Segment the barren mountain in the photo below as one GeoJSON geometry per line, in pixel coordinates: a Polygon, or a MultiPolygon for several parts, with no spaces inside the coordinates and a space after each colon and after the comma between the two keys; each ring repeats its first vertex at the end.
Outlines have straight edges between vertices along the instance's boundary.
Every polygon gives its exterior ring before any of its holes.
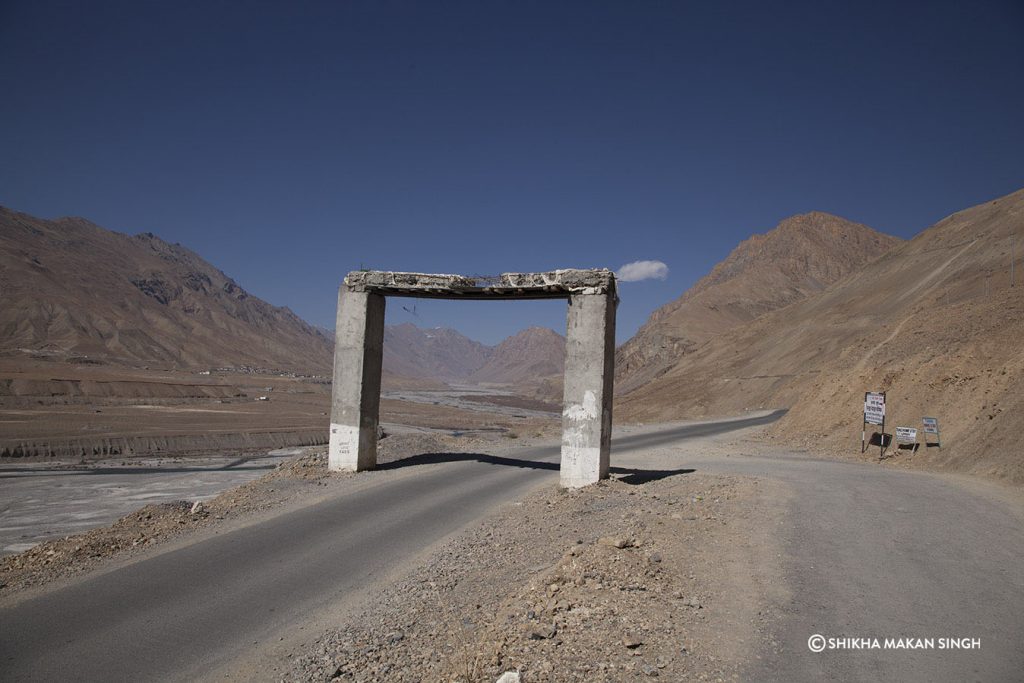
{"type": "Polygon", "coordinates": [[[397,388],[417,382],[426,387],[429,382],[500,385],[514,388],[520,392],[545,398],[560,398],[561,376],[564,366],[564,337],[549,329],[534,327],[520,332],[495,346],[488,346],[472,340],[452,329],[439,327],[424,330],[410,323],[385,327],[384,352],[384,369],[386,385],[397,388]]]}
{"type": "Polygon", "coordinates": [[[386,327],[384,339],[384,371],[403,377],[418,379],[431,379],[446,382],[462,382],[484,365],[490,356],[492,349],[449,328],[437,327],[423,330],[412,323],[405,323],[386,327]]]}
{"type": "MultiPolygon", "coordinates": [[[[186,369],[252,366],[329,374],[334,343],[331,335],[304,322],[287,308],[276,307],[250,295],[230,278],[187,248],[166,242],[151,233],[130,236],[107,230],[80,218],[41,219],[0,207],[0,286],[4,304],[0,312],[0,354],[130,366],[150,365],[186,369]]],[[[544,345],[542,340],[561,339],[555,332],[532,330],[492,348],[445,327],[425,330],[408,323],[386,328],[384,374],[389,386],[439,387],[441,382],[483,381],[512,385],[522,378],[560,373],[562,345],[544,345]]]]}
{"type": "Polygon", "coordinates": [[[620,398],[615,411],[618,418],[651,420],[724,413],[765,406],[791,408],[772,431],[782,439],[859,455],[864,391],[887,391],[887,432],[895,426],[920,427],[923,415],[939,418],[943,448],[927,448],[908,458],[925,466],[967,471],[1024,483],[1024,464],[1018,445],[1024,436],[1024,317],[1024,292],[1019,265],[1024,245],[1024,189],[950,216],[821,293],[726,332],[682,358],[662,376],[620,398]],[[1010,260],[1016,234],[1016,287],[1010,287],[1010,260]]]}
{"type": "Polygon", "coordinates": [[[183,368],[250,365],[326,373],[332,365],[329,340],[286,308],[276,307],[248,294],[238,284],[190,250],[149,233],[130,236],[107,230],[80,218],[41,219],[0,207],[0,289],[3,293],[3,305],[0,309],[0,353],[50,355],[57,358],[88,357],[88,361],[131,365],[156,364],[183,368]]]}
{"type": "Polygon", "coordinates": [[[561,375],[564,371],[565,337],[547,328],[531,327],[508,338],[493,348],[485,364],[469,376],[469,380],[474,383],[519,385],[535,383],[542,379],[561,375]]]}
{"type": "Polygon", "coordinates": [[[667,371],[678,359],[714,336],[814,294],[892,249],[901,240],[827,213],[814,212],[787,218],[769,233],[754,235],[737,246],[729,256],[679,298],[655,311],[637,334],[618,349],[616,361],[616,389],[620,394],[635,389],[667,371]]]}

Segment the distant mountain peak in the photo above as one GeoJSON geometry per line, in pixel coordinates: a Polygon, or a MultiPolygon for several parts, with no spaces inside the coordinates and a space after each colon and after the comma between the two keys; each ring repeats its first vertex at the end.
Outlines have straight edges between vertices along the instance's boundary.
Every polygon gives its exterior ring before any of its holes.
{"type": "Polygon", "coordinates": [[[473,340],[456,330],[439,326],[423,329],[410,322],[386,326],[384,338],[384,369],[392,376],[421,380],[427,379],[461,383],[481,383],[532,387],[563,372],[564,364],[564,338],[556,332],[547,328],[535,326],[520,331],[495,346],[489,346],[473,340]]]}
{"type": "Polygon", "coordinates": [[[628,390],[658,375],[680,357],[716,335],[801,299],[828,286],[883,255],[903,240],[873,230],[867,226],[822,211],[814,211],[785,218],[768,232],[754,235],[744,240],[705,276],[677,299],[656,310],[637,334],[620,348],[617,354],[618,389],[628,390]]]}
{"type": "Polygon", "coordinates": [[[554,338],[563,339],[562,335],[549,328],[540,326],[530,326],[522,330],[505,340],[520,338],[531,338],[535,337],[544,338],[554,338]]]}
{"type": "Polygon", "coordinates": [[[564,370],[565,338],[548,328],[534,326],[523,330],[507,338],[494,348],[486,364],[471,375],[470,381],[481,383],[508,384],[522,384],[535,382],[539,379],[563,374],[564,370]]]}
{"type": "Polygon", "coordinates": [[[132,365],[158,363],[181,367],[250,366],[323,372],[330,367],[331,350],[325,337],[286,308],[276,307],[248,294],[240,285],[192,251],[148,233],[132,236],[108,230],[80,217],[66,217],[50,221],[5,209],[0,211],[0,281],[6,298],[0,314],[3,349],[59,349],[68,354],[85,355],[111,363],[132,365]]]}
{"type": "MultiPolygon", "coordinates": [[[[894,414],[903,424],[920,426],[921,415],[937,416],[942,424],[942,442],[956,445],[951,449],[923,449],[925,454],[912,456],[915,467],[938,468],[1004,479],[1006,484],[1024,484],[1024,459],[1013,445],[1024,437],[1024,356],[1021,352],[1024,294],[1019,278],[1013,286],[1011,256],[1024,224],[1024,189],[952,214],[819,292],[726,331],[659,369],[661,373],[619,394],[616,405],[617,419],[649,422],[736,413],[757,408],[787,408],[786,414],[769,429],[779,445],[810,446],[816,452],[857,453],[854,434],[861,429],[863,391],[889,389],[896,398],[894,414]]],[[[699,309],[690,305],[673,324],[700,324],[699,309]]],[[[1020,269],[1021,247],[1018,240],[1016,267],[1020,269]]]]}

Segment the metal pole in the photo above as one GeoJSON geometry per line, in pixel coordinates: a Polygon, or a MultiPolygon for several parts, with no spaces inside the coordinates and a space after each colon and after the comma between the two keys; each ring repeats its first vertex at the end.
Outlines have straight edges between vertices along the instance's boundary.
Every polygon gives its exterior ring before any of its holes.
{"type": "Polygon", "coordinates": [[[884,459],[885,443],[885,418],[883,413],[881,429],[880,440],[880,460],[884,459]]]}
{"type": "Polygon", "coordinates": [[[862,425],[862,455],[866,450],[866,419],[866,407],[868,395],[868,392],[865,392],[864,404],[865,410],[862,414],[863,418],[862,425]]]}
{"type": "Polygon", "coordinates": [[[1013,287],[1015,286],[1015,250],[1016,234],[1014,233],[1011,237],[1011,251],[1010,286],[1013,287]]]}
{"type": "MultiPolygon", "coordinates": [[[[880,446],[880,460],[884,458],[885,446],[885,407],[883,407],[882,423],[881,427],[880,446]]],[[[882,392],[882,398],[883,406],[885,406],[886,400],[886,392],[882,392]]]]}

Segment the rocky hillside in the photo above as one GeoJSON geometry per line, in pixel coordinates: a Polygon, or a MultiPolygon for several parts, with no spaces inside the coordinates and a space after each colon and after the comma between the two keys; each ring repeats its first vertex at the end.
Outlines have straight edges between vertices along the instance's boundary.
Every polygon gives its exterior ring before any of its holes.
{"type": "Polygon", "coordinates": [[[888,426],[920,426],[921,416],[938,416],[943,437],[943,449],[928,448],[909,459],[925,466],[983,474],[1024,483],[1024,460],[1017,445],[1024,436],[1024,285],[1020,268],[1024,246],[1024,194],[1023,190],[951,215],[823,292],[726,332],[682,358],[658,379],[623,396],[616,405],[616,418],[648,420],[727,413],[762,407],[789,407],[789,413],[773,429],[776,436],[790,442],[859,455],[863,394],[870,390],[888,392],[888,426]],[[1015,235],[1017,260],[1016,287],[1010,287],[1010,257],[1015,235]]]}
{"type": "Polygon", "coordinates": [[[450,328],[437,327],[429,329],[422,329],[411,323],[385,327],[384,346],[384,371],[406,378],[439,380],[443,382],[463,382],[486,363],[492,353],[492,348],[473,340],[450,328]]]}
{"type": "Polygon", "coordinates": [[[492,349],[486,363],[468,377],[472,383],[520,385],[535,382],[543,378],[562,375],[564,371],[565,337],[547,328],[531,327],[508,338],[492,349]]]}
{"type": "Polygon", "coordinates": [[[236,282],[187,248],[166,242],[149,233],[130,236],[107,230],[80,218],[40,219],[0,207],[0,289],[3,293],[3,305],[0,309],[0,353],[11,355],[31,354],[130,365],[152,364],[182,368],[249,365],[309,372],[330,372],[331,346],[327,338],[286,308],[273,306],[247,293],[236,282]]]}
{"type": "Polygon", "coordinates": [[[655,311],[635,336],[618,349],[616,361],[616,389],[620,394],[637,388],[664,373],[680,358],[714,336],[814,294],[886,253],[902,240],[827,213],[813,212],[788,218],[768,233],[755,235],[738,245],[729,256],[679,298],[655,311]]]}
{"type": "Polygon", "coordinates": [[[470,339],[455,330],[440,327],[422,329],[411,323],[385,327],[384,352],[384,373],[386,385],[393,388],[425,386],[430,382],[497,385],[511,387],[522,393],[552,400],[561,398],[561,377],[564,367],[565,338],[550,329],[535,327],[521,331],[495,346],[488,346],[470,339]]]}

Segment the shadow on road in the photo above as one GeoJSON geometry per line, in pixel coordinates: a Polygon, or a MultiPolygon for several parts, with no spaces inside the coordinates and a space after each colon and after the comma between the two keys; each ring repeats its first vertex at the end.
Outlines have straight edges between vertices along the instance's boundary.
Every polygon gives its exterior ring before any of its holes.
{"type": "MultiPolygon", "coordinates": [[[[494,465],[554,471],[560,470],[559,463],[540,460],[529,460],[478,453],[425,453],[379,465],[377,469],[386,470],[429,464],[474,461],[494,465]]],[[[694,469],[657,470],[617,467],[610,467],[610,474],[619,476],[619,480],[627,484],[636,485],[658,480],[672,476],[693,473],[694,469]]]]}
{"type": "Polygon", "coordinates": [[[690,468],[685,468],[670,470],[648,470],[632,468],[610,467],[610,474],[615,474],[624,475],[619,477],[619,481],[632,485],[639,485],[667,478],[672,476],[690,474],[697,470],[690,468]]]}
{"type": "Polygon", "coordinates": [[[442,463],[473,461],[489,464],[535,469],[558,470],[560,465],[556,462],[552,462],[496,456],[480,453],[444,453],[425,453],[404,458],[383,464],[378,465],[377,469],[386,470],[412,466],[442,463]]]}
{"type": "MultiPolygon", "coordinates": [[[[733,420],[679,426],[647,433],[630,434],[612,437],[612,454],[640,448],[649,448],[771,423],[783,416],[788,411],[781,409],[762,415],[733,420]]],[[[496,456],[482,453],[425,453],[378,465],[377,469],[387,470],[420,465],[472,461],[503,466],[555,471],[559,469],[558,455],[559,451],[557,446],[524,449],[524,455],[542,459],[532,459],[496,456]]],[[[647,470],[617,467],[610,467],[610,474],[621,475],[619,479],[628,484],[641,484],[676,475],[692,473],[694,469],[658,470],[647,470]]]]}

